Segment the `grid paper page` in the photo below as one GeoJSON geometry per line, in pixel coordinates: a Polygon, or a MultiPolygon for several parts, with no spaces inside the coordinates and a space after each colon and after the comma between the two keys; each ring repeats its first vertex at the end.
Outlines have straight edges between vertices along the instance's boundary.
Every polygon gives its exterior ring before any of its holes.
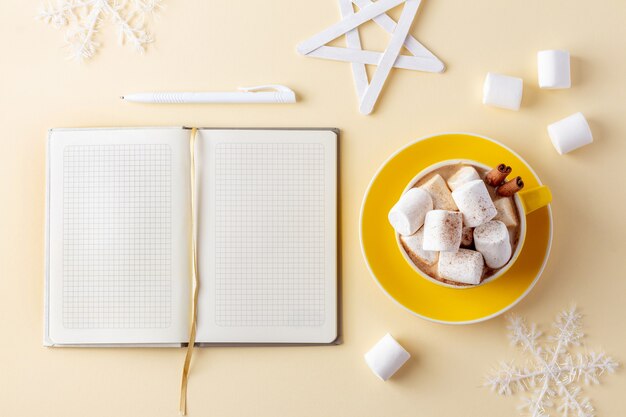
{"type": "Polygon", "coordinates": [[[215,148],[215,201],[211,204],[215,211],[215,321],[217,325],[230,327],[319,326],[325,322],[325,158],[324,147],[318,143],[218,143],[215,148]]]}
{"type": "Polygon", "coordinates": [[[116,329],[165,328],[171,325],[172,200],[171,147],[165,144],[116,144],[112,145],[66,146],[63,153],[63,326],[70,329],[116,329]]]}

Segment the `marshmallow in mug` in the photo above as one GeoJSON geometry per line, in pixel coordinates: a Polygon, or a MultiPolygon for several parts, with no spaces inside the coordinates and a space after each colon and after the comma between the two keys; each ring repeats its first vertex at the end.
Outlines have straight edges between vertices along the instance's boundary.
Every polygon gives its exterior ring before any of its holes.
{"type": "Polygon", "coordinates": [[[489,72],[486,77],[483,88],[483,104],[494,106],[511,110],[519,110],[522,98],[523,86],[523,79],[489,72]]]}
{"type": "Polygon", "coordinates": [[[452,198],[446,182],[440,174],[436,174],[422,185],[419,188],[428,192],[433,200],[433,208],[439,210],[458,210],[452,198]]]}
{"type": "Polygon", "coordinates": [[[364,356],[366,362],[370,368],[381,380],[386,381],[401,368],[410,357],[410,355],[388,332],[384,337],[371,348],[364,356]]]}
{"type": "Polygon", "coordinates": [[[511,259],[512,249],[508,230],[505,224],[500,221],[493,220],[479,226],[474,229],[474,243],[476,248],[482,255],[488,267],[495,269],[503,267],[511,259]]]}
{"type": "Polygon", "coordinates": [[[517,227],[518,223],[516,211],[512,197],[502,197],[495,200],[494,205],[497,210],[497,214],[493,220],[498,220],[505,224],[508,227],[517,227]]]}
{"type": "Polygon", "coordinates": [[[452,192],[452,196],[455,202],[463,216],[464,225],[468,227],[476,227],[490,220],[496,216],[497,212],[485,183],[481,180],[475,180],[467,183],[452,192]]]}
{"type": "Polygon", "coordinates": [[[441,252],[439,257],[438,266],[438,272],[441,277],[448,280],[468,284],[476,285],[480,283],[482,277],[484,265],[483,256],[478,252],[467,249],[460,249],[456,252],[441,252]]]}
{"type": "Polygon", "coordinates": [[[554,123],[548,126],[548,133],[553,145],[559,154],[565,154],[593,142],[593,136],[587,120],[582,113],[579,112],[554,123]]]}
{"type": "Polygon", "coordinates": [[[571,87],[570,66],[570,55],[568,51],[564,50],[546,50],[538,52],[537,56],[538,68],[538,78],[540,88],[547,89],[562,89],[571,87]]]}
{"type": "Polygon", "coordinates": [[[432,265],[435,264],[438,258],[438,252],[425,250],[423,248],[424,228],[420,228],[415,234],[408,236],[400,236],[400,240],[405,245],[405,249],[412,255],[428,265],[432,265]]]}
{"type": "Polygon", "coordinates": [[[430,251],[457,251],[460,247],[462,236],[463,218],[461,213],[452,211],[440,210],[432,210],[427,213],[425,218],[424,227],[423,250],[430,251]]]}
{"type": "Polygon", "coordinates": [[[480,179],[479,175],[475,168],[470,166],[463,166],[456,171],[447,181],[448,188],[453,191],[466,183],[471,181],[480,179]]]}
{"type": "Polygon", "coordinates": [[[424,223],[426,213],[433,209],[433,202],[429,193],[419,188],[412,188],[401,196],[400,200],[393,206],[388,215],[388,220],[396,232],[406,236],[414,234],[424,223]]]}

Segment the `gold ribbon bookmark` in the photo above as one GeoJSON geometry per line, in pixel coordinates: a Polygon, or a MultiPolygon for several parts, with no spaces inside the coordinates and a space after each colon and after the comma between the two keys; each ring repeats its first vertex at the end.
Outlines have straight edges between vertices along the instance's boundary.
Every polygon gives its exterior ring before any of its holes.
{"type": "Polygon", "coordinates": [[[189,340],[186,352],[182,375],[179,412],[182,416],[186,415],[186,402],[189,373],[191,360],[196,337],[197,306],[198,294],[198,285],[199,287],[197,268],[196,239],[196,222],[195,193],[195,143],[197,132],[197,128],[192,128],[190,139],[190,190],[191,212],[191,253],[192,275],[192,298],[190,320],[190,327],[189,340]]]}

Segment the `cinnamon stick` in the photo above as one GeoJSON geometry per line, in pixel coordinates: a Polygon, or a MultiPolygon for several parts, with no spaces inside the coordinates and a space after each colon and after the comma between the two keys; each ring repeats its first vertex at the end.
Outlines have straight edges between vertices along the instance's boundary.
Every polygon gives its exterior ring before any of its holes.
{"type": "Polygon", "coordinates": [[[505,180],[507,176],[511,173],[512,169],[511,167],[504,164],[500,164],[494,168],[486,175],[485,179],[486,183],[494,187],[500,186],[505,180]]]}
{"type": "Polygon", "coordinates": [[[519,176],[511,180],[498,187],[496,191],[498,195],[505,197],[510,197],[519,191],[524,187],[524,183],[521,177],[519,176]]]}

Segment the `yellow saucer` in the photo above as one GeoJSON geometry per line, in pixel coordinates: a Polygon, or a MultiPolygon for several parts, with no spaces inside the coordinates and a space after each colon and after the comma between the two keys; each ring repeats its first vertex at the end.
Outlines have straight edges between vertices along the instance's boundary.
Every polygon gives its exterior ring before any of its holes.
{"type": "Polygon", "coordinates": [[[382,289],[399,304],[419,317],[436,322],[451,324],[465,324],[483,321],[501,314],[515,305],[530,291],[542,273],[549,255],[552,239],[552,214],[549,206],[537,210],[527,216],[527,235],[520,256],[511,269],[495,281],[471,289],[454,289],[438,285],[425,279],[412,269],[399,250],[394,232],[387,219],[388,212],[399,198],[406,186],[416,174],[429,166],[444,160],[457,159],[470,159],[492,167],[504,162],[514,168],[514,176],[521,176],[529,189],[542,184],[531,168],[520,156],[500,143],[488,138],[466,133],[449,133],[423,138],[396,152],[382,165],[370,183],[362,204],[360,223],[360,240],[363,253],[371,273],[382,289]]]}

